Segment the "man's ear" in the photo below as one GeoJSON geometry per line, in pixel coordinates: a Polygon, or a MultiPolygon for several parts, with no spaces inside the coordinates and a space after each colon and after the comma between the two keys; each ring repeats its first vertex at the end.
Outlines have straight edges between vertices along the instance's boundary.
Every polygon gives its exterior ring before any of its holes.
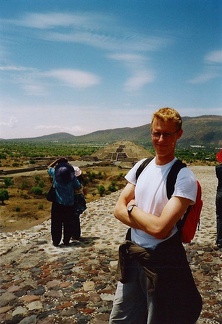
{"type": "Polygon", "coordinates": [[[178,139],[182,136],[183,132],[183,130],[181,128],[177,133],[177,137],[178,139]]]}

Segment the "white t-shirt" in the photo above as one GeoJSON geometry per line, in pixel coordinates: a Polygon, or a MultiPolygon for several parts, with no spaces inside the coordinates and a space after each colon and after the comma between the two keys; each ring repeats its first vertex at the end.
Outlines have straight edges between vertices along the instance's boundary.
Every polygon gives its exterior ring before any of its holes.
{"type": "MultiPolygon", "coordinates": [[[[167,175],[176,160],[176,158],[167,164],[163,165],[156,165],[154,158],[144,169],[136,182],[136,172],[139,166],[144,160],[139,161],[127,174],[125,178],[129,182],[135,185],[135,197],[136,205],[145,212],[160,216],[163,209],[168,201],[166,186],[167,175]]],[[[190,199],[194,204],[196,199],[197,187],[196,179],[193,173],[189,168],[185,167],[180,170],[176,178],[175,188],[172,196],[176,196],[190,199]]],[[[145,248],[154,248],[161,242],[168,239],[176,233],[177,229],[176,224],[167,239],[158,239],[148,234],[141,230],[132,229],[131,236],[132,241],[145,248]]]]}

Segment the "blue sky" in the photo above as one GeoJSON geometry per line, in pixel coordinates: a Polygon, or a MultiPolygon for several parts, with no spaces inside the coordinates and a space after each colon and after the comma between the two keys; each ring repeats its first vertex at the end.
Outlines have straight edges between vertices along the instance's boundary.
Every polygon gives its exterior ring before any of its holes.
{"type": "Polygon", "coordinates": [[[67,132],[77,136],[105,129],[140,126],[149,123],[153,112],[162,107],[172,107],[178,110],[182,116],[222,115],[222,0],[46,0],[0,0],[1,9],[0,14],[1,38],[0,47],[0,138],[12,138],[33,137],[60,132],[67,132]]]}

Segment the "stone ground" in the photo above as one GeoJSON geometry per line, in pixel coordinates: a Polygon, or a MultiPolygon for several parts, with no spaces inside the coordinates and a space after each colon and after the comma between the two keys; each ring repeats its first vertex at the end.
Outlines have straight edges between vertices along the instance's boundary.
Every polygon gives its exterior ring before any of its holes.
{"type": "MultiPolygon", "coordinates": [[[[111,309],[116,286],[115,272],[118,258],[118,246],[124,239],[126,227],[113,218],[113,208],[120,193],[117,192],[88,204],[88,209],[81,218],[82,234],[82,241],[73,241],[69,247],[61,246],[57,248],[51,245],[50,228],[50,220],[28,230],[0,234],[1,242],[0,250],[1,262],[0,315],[0,323],[8,324],[12,323],[29,324],[36,323],[40,324],[63,323],[90,323],[103,324],[107,323],[111,309]]],[[[198,324],[210,323],[215,324],[222,323],[221,275],[222,263],[221,251],[215,247],[215,208],[214,203],[215,199],[216,181],[213,167],[193,167],[193,171],[201,183],[203,190],[204,207],[202,212],[200,229],[191,244],[186,245],[187,254],[193,273],[204,303],[203,308],[198,324]]]]}

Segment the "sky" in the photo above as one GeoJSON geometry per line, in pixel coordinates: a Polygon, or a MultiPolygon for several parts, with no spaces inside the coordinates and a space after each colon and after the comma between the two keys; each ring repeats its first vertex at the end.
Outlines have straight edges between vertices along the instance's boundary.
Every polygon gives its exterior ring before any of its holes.
{"type": "Polygon", "coordinates": [[[222,0],[46,0],[0,0],[0,137],[5,139],[34,137],[61,132],[65,132],[78,136],[100,130],[140,126],[150,123],[153,113],[161,107],[173,107],[183,116],[222,115],[222,0]]]}

